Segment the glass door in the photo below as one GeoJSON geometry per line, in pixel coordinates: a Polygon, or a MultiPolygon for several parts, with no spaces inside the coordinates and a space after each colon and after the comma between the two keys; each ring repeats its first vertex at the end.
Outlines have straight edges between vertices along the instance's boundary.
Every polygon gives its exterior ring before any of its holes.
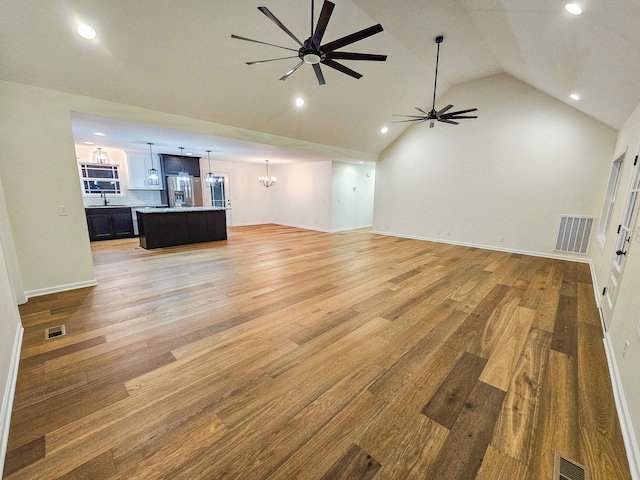
{"type": "MultiPolygon", "coordinates": [[[[214,173],[213,181],[204,183],[204,205],[220,208],[231,208],[230,197],[230,190],[229,173],[214,173]]],[[[231,226],[231,210],[227,210],[227,226],[231,226]]]]}

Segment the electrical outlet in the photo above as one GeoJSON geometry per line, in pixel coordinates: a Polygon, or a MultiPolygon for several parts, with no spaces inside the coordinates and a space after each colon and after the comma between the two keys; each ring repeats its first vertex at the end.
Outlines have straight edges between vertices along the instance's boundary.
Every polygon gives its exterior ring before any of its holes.
{"type": "Polygon", "coordinates": [[[623,355],[623,359],[626,359],[626,357],[628,350],[630,344],[629,341],[625,341],[625,345],[624,347],[622,357],[623,355]]]}
{"type": "Polygon", "coordinates": [[[500,242],[504,242],[505,240],[505,236],[501,236],[500,238],[500,242]]]}
{"type": "Polygon", "coordinates": [[[58,206],[58,212],[59,216],[68,216],[68,211],[67,206],[58,206]]]}

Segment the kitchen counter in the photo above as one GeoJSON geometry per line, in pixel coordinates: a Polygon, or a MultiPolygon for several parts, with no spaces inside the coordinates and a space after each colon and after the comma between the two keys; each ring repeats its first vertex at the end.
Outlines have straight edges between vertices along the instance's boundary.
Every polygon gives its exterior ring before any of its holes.
{"type": "Polygon", "coordinates": [[[154,207],[156,206],[151,207],[144,205],[133,205],[115,204],[111,204],[105,205],[99,204],[101,205],[85,205],[84,208],[87,209],[94,209],[117,208],[127,208],[136,209],[140,208],[142,209],[146,208],[150,209],[159,208],[168,208],[164,205],[159,207],[154,207]]]}
{"type": "Polygon", "coordinates": [[[152,207],[136,208],[135,211],[143,213],[171,213],[190,212],[213,211],[221,211],[230,210],[230,208],[212,207],[203,207],[197,206],[195,207],[152,207]]]}
{"type": "Polygon", "coordinates": [[[204,242],[227,240],[226,215],[227,208],[207,207],[175,207],[173,208],[141,208],[135,209],[139,234],[140,244],[143,248],[148,249],[204,242]]]}

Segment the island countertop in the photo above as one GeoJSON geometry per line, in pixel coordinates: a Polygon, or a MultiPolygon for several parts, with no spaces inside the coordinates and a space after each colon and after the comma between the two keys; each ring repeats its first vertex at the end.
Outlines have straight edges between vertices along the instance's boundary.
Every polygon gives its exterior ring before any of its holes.
{"type": "Polygon", "coordinates": [[[149,207],[135,208],[136,212],[147,214],[152,213],[173,213],[190,212],[213,211],[222,211],[231,210],[231,208],[223,207],[208,207],[197,206],[193,207],[149,207]]]}

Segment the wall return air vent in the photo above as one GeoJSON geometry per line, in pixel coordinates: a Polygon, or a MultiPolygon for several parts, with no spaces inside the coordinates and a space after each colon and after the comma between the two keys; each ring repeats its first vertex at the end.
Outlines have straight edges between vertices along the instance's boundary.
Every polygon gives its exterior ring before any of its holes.
{"type": "Polygon", "coordinates": [[[555,251],[584,254],[588,252],[592,228],[595,220],[595,217],[561,215],[558,233],[555,246],[555,251]]]}

